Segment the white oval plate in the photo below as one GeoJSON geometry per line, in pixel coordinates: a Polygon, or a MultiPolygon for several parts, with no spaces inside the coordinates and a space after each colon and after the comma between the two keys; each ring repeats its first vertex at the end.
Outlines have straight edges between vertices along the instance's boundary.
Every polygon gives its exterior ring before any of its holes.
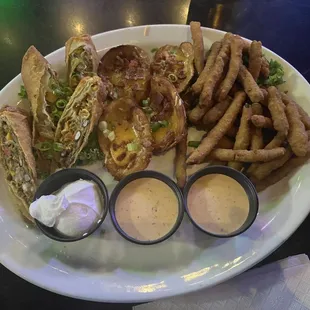
{"type": "MultiPolygon", "coordinates": [[[[193,291],[220,283],[246,270],[260,261],[278,247],[290,236],[306,217],[310,209],[309,191],[310,181],[310,168],[308,163],[292,176],[283,180],[260,195],[260,206],[258,218],[250,229],[238,237],[227,239],[217,239],[206,236],[193,227],[186,216],[180,228],[172,238],[160,244],[151,246],[141,246],[129,243],[118,235],[111,224],[109,215],[104,223],[101,230],[92,236],[81,241],[70,244],[64,244],[50,240],[35,229],[28,228],[13,211],[12,200],[2,175],[0,185],[0,260],[3,265],[21,277],[34,284],[60,294],[88,300],[111,302],[132,302],[147,301],[193,291]]],[[[136,44],[148,50],[167,44],[179,44],[183,41],[191,41],[189,26],[180,25],[157,25],[128,28],[95,35],[93,39],[98,50],[103,50],[113,46],[127,43],[136,44]]],[[[277,55],[266,49],[265,55],[281,62],[285,68],[287,82],[284,87],[309,113],[310,86],[297,70],[277,55]]],[[[0,105],[13,104],[18,100],[17,93],[22,82],[20,74],[0,92],[0,105]]],[[[172,177],[174,150],[162,157],[155,157],[148,169],[157,169],[172,177]]],[[[47,56],[48,61],[58,70],[64,70],[64,47],[47,56]]],[[[222,38],[224,33],[216,30],[203,28],[205,47],[209,48],[213,42],[222,38]]],[[[111,191],[115,184],[110,175],[97,165],[89,168],[101,176],[111,191]]]]}

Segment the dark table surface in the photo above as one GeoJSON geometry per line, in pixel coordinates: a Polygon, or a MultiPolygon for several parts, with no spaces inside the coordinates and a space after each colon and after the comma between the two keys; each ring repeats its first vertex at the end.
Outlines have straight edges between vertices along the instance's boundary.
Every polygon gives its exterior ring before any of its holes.
{"type": "MultiPolygon", "coordinates": [[[[310,55],[307,47],[310,28],[310,0],[169,0],[55,0],[51,1],[43,0],[0,0],[0,89],[20,72],[20,66],[22,57],[28,47],[33,44],[45,55],[61,47],[70,36],[82,33],[96,34],[118,28],[147,24],[185,24],[193,20],[200,21],[205,26],[233,32],[251,39],[261,40],[264,45],[277,53],[289,62],[310,81],[310,55]]],[[[42,306],[46,309],[131,309],[131,305],[101,304],[76,300],[54,294],[34,286],[19,278],[5,268],[0,264],[0,309],[36,309],[42,306]]],[[[310,216],[304,222],[298,229],[283,245],[259,265],[300,253],[310,254],[310,244],[306,236],[310,233],[310,216]]]]}

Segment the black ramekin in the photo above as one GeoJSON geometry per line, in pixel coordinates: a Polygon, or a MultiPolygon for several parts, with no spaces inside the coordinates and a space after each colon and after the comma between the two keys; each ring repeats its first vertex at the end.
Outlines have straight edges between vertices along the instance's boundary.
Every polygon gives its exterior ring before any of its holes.
{"type": "Polygon", "coordinates": [[[183,197],[182,192],[175,182],[167,176],[161,173],[155,171],[147,170],[134,173],[127,176],[118,183],[112,193],[110,198],[109,207],[112,222],[114,226],[121,236],[130,241],[137,244],[144,245],[150,245],[159,243],[167,239],[173,235],[179,227],[182,221],[184,214],[184,201],[183,197]],[[160,180],[166,184],[172,189],[176,196],[178,200],[178,208],[179,212],[174,225],[168,233],[162,237],[158,239],[150,241],[144,241],[138,240],[132,237],[122,230],[120,226],[117,221],[115,213],[115,205],[119,194],[125,186],[131,182],[141,178],[152,178],[160,180]]]}
{"type": "Polygon", "coordinates": [[[255,188],[253,184],[245,175],[238,171],[232,168],[225,166],[210,166],[200,170],[192,175],[187,182],[183,190],[185,210],[193,224],[199,229],[209,235],[220,238],[227,238],[236,236],[246,231],[253,223],[257,216],[259,203],[257,193],[255,188]],[[220,174],[225,175],[232,178],[238,182],[242,186],[246,193],[248,197],[249,201],[249,213],[247,219],[241,227],[235,231],[229,234],[215,234],[206,230],[194,221],[189,211],[187,204],[187,199],[189,191],[192,185],[200,178],[204,176],[210,174],[220,174]]]}
{"type": "Polygon", "coordinates": [[[100,216],[98,221],[91,229],[91,230],[81,236],[73,237],[67,236],[59,232],[52,227],[48,227],[41,223],[35,219],[36,225],[45,235],[54,240],[62,242],[72,242],[81,240],[91,235],[94,231],[98,229],[104,220],[107,214],[108,210],[108,202],[109,204],[108,192],[105,185],[101,179],[96,175],[87,170],[74,168],[71,168],[58,171],[47,178],[43,181],[37,190],[35,194],[34,201],[39,198],[43,195],[48,195],[52,194],[60,189],[65,185],[79,180],[86,180],[93,181],[98,187],[102,197],[103,203],[100,216]]]}

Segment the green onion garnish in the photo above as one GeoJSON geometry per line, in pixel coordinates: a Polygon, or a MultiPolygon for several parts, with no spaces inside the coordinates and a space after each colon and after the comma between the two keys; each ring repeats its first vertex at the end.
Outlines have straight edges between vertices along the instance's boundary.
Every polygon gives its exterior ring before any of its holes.
{"type": "Polygon", "coordinates": [[[52,144],[51,143],[46,141],[47,142],[40,142],[35,145],[35,148],[43,152],[51,150],[52,146],[52,144]]]}
{"type": "Polygon", "coordinates": [[[156,122],[155,123],[151,123],[151,128],[152,132],[155,132],[161,128],[161,127],[160,123],[156,122]]]}
{"type": "Polygon", "coordinates": [[[164,120],[162,121],[157,122],[162,126],[160,127],[168,127],[169,123],[167,120],[164,120]]]}
{"type": "Polygon", "coordinates": [[[56,107],[61,110],[63,110],[67,104],[67,101],[63,99],[58,99],[56,102],[56,107]]]}
{"type": "Polygon", "coordinates": [[[63,150],[64,148],[64,146],[60,143],[54,142],[53,145],[53,149],[54,151],[59,152],[63,150]]]}
{"type": "Polygon", "coordinates": [[[198,141],[189,141],[188,144],[189,147],[197,148],[200,144],[202,142],[198,141]]]}
{"type": "Polygon", "coordinates": [[[142,101],[142,106],[146,107],[149,106],[149,100],[147,99],[143,100],[142,101]]]}
{"type": "Polygon", "coordinates": [[[139,148],[139,144],[133,142],[128,144],[127,143],[127,147],[128,151],[137,151],[139,148]]]}
{"type": "Polygon", "coordinates": [[[151,51],[153,53],[157,52],[158,50],[158,48],[152,48],[151,51]]]}
{"type": "Polygon", "coordinates": [[[148,107],[142,107],[142,110],[147,114],[151,114],[153,112],[152,108],[148,107]]]}
{"type": "Polygon", "coordinates": [[[25,87],[22,85],[20,87],[20,93],[19,91],[18,96],[22,99],[27,99],[28,97],[25,87]]]}
{"type": "Polygon", "coordinates": [[[60,98],[61,97],[65,97],[66,95],[61,89],[57,88],[56,87],[53,91],[53,94],[56,96],[60,98]]]}
{"type": "Polygon", "coordinates": [[[178,79],[176,75],[171,73],[168,75],[168,79],[172,82],[176,82],[178,79]]]}

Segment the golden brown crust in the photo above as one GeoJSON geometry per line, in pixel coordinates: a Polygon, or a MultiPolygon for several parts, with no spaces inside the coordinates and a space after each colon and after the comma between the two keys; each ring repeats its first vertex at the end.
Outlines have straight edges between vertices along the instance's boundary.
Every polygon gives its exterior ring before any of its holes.
{"type": "Polygon", "coordinates": [[[259,41],[252,41],[249,51],[249,71],[252,75],[254,80],[257,81],[258,78],[261,70],[262,62],[262,43],[259,41]]]}
{"type": "Polygon", "coordinates": [[[204,66],[204,48],[203,39],[200,22],[198,22],[192,21],[191,23],[190,21],[190,26],[193,43],[194,53],[194,60],[196,69],[199,75],[203,70],[204,66]]]}
{"type": "MultiPolygon", "coordinates": [[[[35,184],[37,180],[36,166],[35,159],[33,154],[31,144],[32,146],[31,132],[27,117],[27,116],[19,111],[19,109],[12,107],[6,107],[1,109],[0,114],[0,119],[5,119],[8,125],[9,125],[16,136],[20,147],[25,158],[26,163],[28,166],[31,174],[31,178],[35,184]]],[[[28,220],[33,221],[28,212],[29,207],[29,203],[17,195],[16,189],[12,187],[9,182],[9,185],[12,191],[22,204],[22,207],[19,208],[22,213],[28,220]]]]}
{"type": "Polygon", "coordinates": [[[291,102],[294,102],[297,106],[298,111],[300,115],[301,120],[303,123],[306,129],[309,130],[310,128],[310,117],[306,111],[298,104],[293,100],[286,94],[282,92],[281,93],[281,97],[284,104],[287,105],[291,102]]]}
{"type": "Polygon", "coordinates": [[[134,45],[121,45],[110,49],[102,58],[98,70],[98,74],[104,79],[108,79],[113,86],[113,99],[117,99],[123,97],[128,97],[132,98],[139,103],[148,96],[149,89],[150,67],[150,62],[149,55],[141,48],[134,45]]]}
{"type": "Polygon", "coordinates": [[[251,175],[253,177],[257,179],[258,180],[262,180],[264,179],[271,174],[275,170],[281,167],[292,157],[293,153],[291,149],[292,148],[287,148],[284,155],[271,161],[265,163],[259,164],[258,165],[251,175]]]}
{"type": "Polygon", "coordinates": [[[70,55],[78,48],[85,45],[85,49],[90,53],[92,61],[92,72],[98,73],[97,72],[97,70],[100,62],[99,57],[97,53],[96,48],[92,40],[90,35],[86,34],[84,35],[71,37],[65,44],[65,59],[67,67],[67,76],[69,84],[71,87],[73,86],[71,82],[70,75],[70,55]]]}
{"type": "Polygon", "coordinates": [[[60,157],[59,161],[60,167],[71,167],[75,162],[79,154],[87,143],[89,135],[93,130],[95,125],[97,125],[99,119],[102,113],[104,104],[105,96],[104,88],[103,84],[101,80],[97,75],[93,77],[86,77],[82,79],[72,95],[62,114],[62,115],[58,123],[55,135],[55,142],[66,144],[62,142],[63,136],[62,132],[66,123],[68,123],[70,119],[74,122],[77,117],[76,113],[73,115],[71,114],[76,104],[87,98],[91,102],[91,106],[88,111],[90,115],[89,123],[88,123],[87,127],[81,127],[80,131],[85,130],[84,134],[81,134],[82,143],[76,148],[70,151],[70,155],[64,157],[60,157]],[[93,90],[94,87],[97,90],[93,90]]]}
{"type": "Polygon", "coordinates": [[[220,41],[217,41],[212,44],[209,55],[208,55],[206,63],[204,68],[194,84],[192,85],[192,89],[195,94],[200,94],[203,88],[203,86],[208,75],[209,75],[213,65],[219,52],[221,48],[222,44],[220,41]]]}
{"type": "MultiPolygon", "coordinates": [[[[261,149],[264,147],[263,134],[261,129],[259,128],[252,128],[251,148],[251,150],[260,149],[261,149]]],[[[252,109],[252,114],[255,115],[261,115],[263,114],[263,110],[261,104],[257,103],[253,103],[251,107],[252,109]]]]}
{"type": "Polygon", "coordinates": [[[232,126],[246,98],[245,92],[237,92],[234,99],[230,106],[227,110],[224,115],[215,126],[202,141],[198,148],[191,154],[187,160],[187,164],[193,164],[202,162],[205,157],[211,152],[214,147],[219,141],[229,130],[232,126]]]}
{"type": "Polygon", "coordinates": [[[242,63],[242,52],[243,44],[242,40],[238,37],[234,37],[231,42],[231,53],[228,72],[225,78],[221,84],[218,90],[216,95],[218,100],[220,101],[225,99],[230,91],[236,80],[242,63]]]}
{"type": "Polygon", "coordinates": [[[45,95],[44,90],[48,81],[48,70],[50,66],[48,62],[34,46],[31,46],[27,51],[24,56],[22,62],[21,73],[24,85],[28,95],[28,98],[31,104],[31,108],[33,117],[33,127],[32,132],[33,144],[37,135],[43,133],[45,137],[53,139],[56,128],[50,116],[48,114],[46,117],[46,125],[42,128],[37,128],[40,124],[38,115],[43,108],[44,110],[43,103],[45,100],[45,95]]]}
{"type": "MultiPolygon", "coordinates": [[[[135,103],[135,102],[128,98],[123,98],[116,101],[113,101],[108,105],[105,108],[99,122],[105,121],[109,124],[110,119],[120,108],[125,107],[124,113],[126,113],[126,119],[131,123],[134,128],[135,135],[135,141],[126,141],[126,143],[134,142],[139,143],[140,148],[134,156],[134,159],[129,162],[128,165],[121,166],[117,164],[112,155],[112,151],[113,143],[104,134],[102,130],[98,129],[98,139],[100,147],[105,156],[105,165],[108,170],[115,179],[119,180],[132,173],[145,169],[148,165],[152,156],[152,143],[153,141],[149,121],[144,113],[135,103]]],[[[119,142],[116,136],[115,143],[119,142]]]]}
{"type": "Polygon", "coordinates": [[[292,158],[285,163],[282,167],[274,171],[269,177],[262,181],[255,184],[257,191],[260,192],[267,188],[268,187],[280,181],[294,170],[298,168],[307,162],[309,158],[309,155],[308,155],[304,157],[298,157],[292,158]]]}
{"type": "Polygon", "coordinates": [[[210,154],[209,158],[224,161],[247,162],[267,162],[275,159],[284,155],[285,153],[285,148],[281,147],[268,150],[264,149],[256,150],[238,150],[218,149],[214,149],[210,154]]]}
{"type": "Polygon", "coordinates": [[[263,94],[256,82],[253,78],[251,74],[244,65],[240,65],[240,70],[238,75],[238,79],[241,83],[243,86],[245,91],[249,97],[252,102],[261,102],[265,99],[264,98],[263,94]]]}
{"type": "Polygon", "coordinates": [[[212,106],[213,100],[212,101],[214,91],[217,84],[220,80],[223,74],[224,69],[229,60],[230,50],[230,43],[234,37],[231,33],[227,33],[224,37],[221,48],[210,71],[210,74],[207,76],[200,95],[199,99],[199,103],[189,114],[189,120],[193,123],[197,123],[212,106]]]}
{"type": "Polygon", "coordinates": [[[224,114],[228,108],[232,101],[232,99],[231,97],[227,97],[227,98],[217,103],[207,112],[203,118],[203,122],[205,125],[212,124],[218,121],[224,114]]]}
{"type": "Polygon", "coordinates": [[[307,154],[308,148],[308,137],[303,122],[301,121],[297,106],[294,102],[290,102],[286,107],[286,110],[285,108],[287,118],[289,125],[288,137],[287,138],[290,145],[293,151],[296,156],[304,156],[307,154]]]}
{"type": "Polygon", "coordinates": [[[189,42],[182,42],[179,46],[167,45],[160,47],[154,55],[154,59],[151,65],[152,72],[154,76],[163,77],[167,78],[172,82],[179,94],[184,91],[185,91],[189,84],[194,74],[194,52],[193,45],[189,42]],[[177,63],[177,61],[182,61],[185,67],[181,68],[177,63]],[[169,79],[169,77],[171,74],[175,76],[176,80],[169,79]]]}
{"type": "Polygon", "coordinates": [[[272,118],[273,124],[274,129],[279,132],[286,136],[288,133],[289,126],[287,118],[285,112],[285,106],[282,101],[281,98],[280,94],[276,87],[272,86],[268,88],[269,99],[268,104],[268,108],[270,112],[272,118]]]}
{"type": "MultiPolygon", "coordinates": [[[[251,114],[251,107],[247,106],[244,106],[242,112],[239,129],[237,133],[233,150],[247,150],[250,144],[251,138],[250,122],[251,114]]],[[[229,161],[228,166],[233,168],[237,170],[241,170],[242,166],[242,164],[234,162],[230,162],[229,161]]]]}
{"type": "Polygon", "coordinates": [[[256,128],[267,128],[271,129],[273,128],[273,124],[272,120],[268,117],[266,117],[262,115],[253,115],[251,118],[251,120],[253,124],[256,128]]]}
{"type": "Polygon", "coordinates": [[[182,140],[176,145],[175,167],[175,176],[177,180],[177,183],[180,188],[183,188],[185,185],[187,177],[186,166],[187,143],[187,133],[182,140]]]}
{"type": "Polygon", "coordinates": [[[154,144],[153,147],[153,154],[160,154],[165,152],[173,147],[182,140],[184,136],[187,132],[186,125],[186,113],[185,108],[183,102],[175,88],[166,78],[157,76],[152,78],[151,82],[151,107],[153,103],[152,101],[153,96],[152,94],[157,93],[161,94],[166,102],[171,106],[172,112],[168,119],[164,119],[170,124],[167,128],[161,128],[157,131],[153,133],[154,144]]]}

